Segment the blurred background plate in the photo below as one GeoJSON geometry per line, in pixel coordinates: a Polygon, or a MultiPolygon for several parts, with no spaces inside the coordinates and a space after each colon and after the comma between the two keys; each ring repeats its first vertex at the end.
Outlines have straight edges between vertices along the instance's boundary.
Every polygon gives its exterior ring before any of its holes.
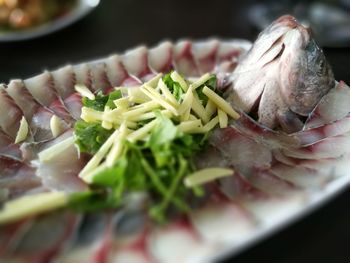
{"type": "Polygon", "coordinates": [[[0,31],[0,42],[6,42],[19,41],[31,39],[35,38],[52,33],[68,26],[79,20],[91,12],[100,2],[100,0],[77,0],[77,2],[73,8],[66,14],[37,26],[31,27],[27,29],[19,30],[0,31]]]}

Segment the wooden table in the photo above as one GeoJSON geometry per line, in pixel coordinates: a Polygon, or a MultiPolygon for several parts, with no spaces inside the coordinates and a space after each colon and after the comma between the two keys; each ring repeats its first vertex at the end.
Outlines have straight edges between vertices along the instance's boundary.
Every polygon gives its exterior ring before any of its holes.
{"type": "MultiPolygon", "coordinates": [[[[257,33],[245,19],[245,11],[250,1],[241,4],[236,1],[191,1],[179,0],[175,1],[165,0],[144,1],[128,0],[103,0],[102,4],[90,15],[78,23],[57,33],[34,40],[15,43],[0,43],[0,82],[5,82],[13,78],[25,78],[39,73],[45,69],[52,69],[68,63],[74,63],[101,57],[133,47],[140,44],[153,45],[165,39],[175,40],[186,37],[198,39],[216,36],[223,38],[246,38],[254,41],[257,33]]],[[[225,262],[245,263],[252,262],[287,263],[334,262],[338,263],[350,262],[350,190],[339,196],[327,205],[308,217],[235,257],[235,259],[229,259],[225,262]]],[[[325,49],[325,53],[333,66],[336,78],[344,80],[350,83],[350,47],[341,49],[325,49]]]]}

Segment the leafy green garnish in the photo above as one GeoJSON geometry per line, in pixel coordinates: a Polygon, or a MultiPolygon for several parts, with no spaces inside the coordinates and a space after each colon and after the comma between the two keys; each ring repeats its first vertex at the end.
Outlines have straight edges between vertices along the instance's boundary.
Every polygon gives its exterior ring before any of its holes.
{"type": "Polygon", "coordinates": [[[101,124],[95,123],[89,123],[82,121],[77,121],[74,128],[75,140],[76,143],[79,148],[80,152],[90,153],[91,154],[95,154],[99,149],[112,133],[112,131],[104,129],[101,124]]]}
{"type": "Polygon", "coordinates": [[[68,207],[75,211],[80,212],[93,212],[105,209],[111,208],[115,208],[115,200],[111,194],[105,189],[98,188],[100,189],[94,189],[90,191],[80,192],[74,193],[70,195],[68,207]]]}
{"type": "MultiPolygon", "coordinates": [[[[118,145],[121,149],[116,162],[112,165],[106,161],[102,160],[98,167],[94,169],[91,177],[91,191],[72,195],[71,206],[81,211],[91,211],[108,208],[119,208],[125,205],[127,197],[133,193],[139,192],[146,193],[149,198],[149,216],[159,222],[164,222],[167,214],[174,210],[184,212],[190,211],[188,200],[190,196],[203,196],[204,190],[200,187],[187,188],[183,183],[185,176],[194,172],[195,168],[193,157],[204,148],[208,140],[208,133],[193,134],[182,132],[177,125],[181,122],[178,116],[167,117],[158,110],[154,111],[156,122],[152,129],[147,135],[135,141],[131,141],[121,137],[118,141],[118,145]]],[[[114,131],[114,128],[110,130],[104,129],[101,124],[78,121],[75,127],[76,142],[82,152],[95,154],[114,131]]],[[[97,94],[95,100],[83,99],[84,106],[100,111],[104,111],[106,106],[112,109],[116,108],[113,101],[121,97],[120,91],[115,91],[107,95],[97,94]]],[[[184,91],[179,83],[173,80],[170,72],[163,77],[163,81],[170,91],[179,102],[183,99],[184,91]]],[[[209,100],[203,92],[204,85],[216,91],[217,76],[212,75],[204,84],[195,89],[204,106],[209,100]]],[[[137,127],[141,128],[152,120],[146,119],[137,122],[137,127]]]]}
{"type": "MultiPolygon", "coordinates": [[[[149,211],[151,217],[159,222],[163,222],[170,207],[174,207],[180,211],[189,211],[189,207],[186,200],[189,194],[189,189],[182,184],[182,178],[194,170],[194,166],[192,162],[193,155],[202,147],[206,140],[206,134],[196,135],[191,135],[180,132],[171,120],[156,112],[158,122],[149,140],[132,143],[128,141],[123,141],[125,148],[124,155],[115,163],[113,167],[105,168],[94,176],[93,181],[93,186],[108,189],[108,196],[105,197],[107,201],[113,200],[114,207],[118,207],[123,203],[123,199],[127,193],[138,192],[149,192],[153,203],[149,211]]],[[[193,192],[195,195],[203,193],[196,188],[193,192]]]]}
{"type": "Polygon", "coordinates": [[[115,103],[114,105],[114,100],[118,99],[122,97],[122,94],[120,90],[116,90],[108,94],[108,99],[105,105],[106,106],[107,106],[111,109],[117,108],[116,107],[115,103]]]}
{"type": "Polygon", "coordinates": [[[120,90],[116,90],[106,95],[105,95],[101,92],[97,93],[95,97],[95,100],[90,100],[89,98],[85,97],[82,99],[83,105],[83,106],[91,108],[99,111],[103,111],[106,105],[112,109],[116,108],[115,104],[112,102],[115,100],[122,97],[121,91],[120,90]]]}
{"type": "Polygon", "coordinates": [[[178,82],[174,81],[173,80],[171,77],[171,72],[163,76],[163,81],[166,85],[170,91],[179,102],[182,98],[182,94],[183,96],[184,92],[181,86],[178,82]]]}
{"type": "MultiPolygon", "coordinates": [[[[88,123],[84,121],[77,121],[74,128],[75,134],[76,144],[78,145],[80,152],[95,154],[112,133],[114,131],[105,129],[100,124],[96,123],[88,123]]],[[[91,108],[99,111],[103,111],[107,105],[111,109],[117,108],[116,107],[113,101],[117,99],[122,97],[121,90],[115,90],[107,95],[103,95],[101,91],[95,96],[95,100],[91,100],[86,97],[82,98],[83,106],[91,108]]]]}

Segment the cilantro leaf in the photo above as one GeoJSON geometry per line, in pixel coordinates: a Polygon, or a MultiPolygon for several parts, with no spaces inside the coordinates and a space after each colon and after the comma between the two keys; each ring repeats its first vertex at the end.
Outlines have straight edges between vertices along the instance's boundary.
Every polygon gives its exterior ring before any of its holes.
{"type": "Polygon", "coordinates": [[[108,138],[112,134],[112,130],[107,130],[102,127],[101,124],[95,123],[87,123],[83,121],[77,121],[74,128],[75,142],[78,146],[81,152],[89,153],[91,154],[95,154],[108,138]]]}
{"type": "Polygon", "coordinates": [[[122,94],[120,90],[116,90],[108,94],[108,99],[105,105],[106,106],[107,106],[111,109],[117,108],[116,107],[115,103],[114,105],[114,100],[118,99],[122,97],[122,94]]]}
{"type": "Polygon", "coordinates": [[[103,111],[106,104],[108,100],[109,96],[107,95],[103,95],[102,92],[97,93],[94,100],[90,100],[89,98],[85,97],[84,96],[82,100],[83,106],[94,109],[94,110],[103,111]]]}
{"type": "Polygon", "coordinates": [[[155,112],[158,122],[153,131],[150,138],[149,143],[150,146],[155,146],[170,142],[175,139],[177,132],[177,128],[170,119],[164,116],[159,112],[155,112]]]}
{"type": "Polygon", "coordinates": [[[107,187],[116,185],[116,184],[120,183],[123,178],[125,174],[125,172],[128,166],[128,160],[124,157],[118,160],[113,167],[106,167],[103,171],[99,173],[94,176],[93,181],[96,185],[103,186],[107,186],[107,187]]]}
{"type": "Polygon", "coordinates": [[[91,100],[86,97],[83,98],[82,103],[83,101],[83,106],[88,107],[94,109],[98,111],[104,111],[105,106],[107,106],[111,108],[112,109],[116,108],[115,104],[112,102],[115,100],[122,97],[121,91],[120,90],[116,90],[112,92],[106,95],[105,95],[101,92],[97,93],[94,100],[91,100]]]}
{"type": "Polygon", "coordinates": [[[170,91],[179,102],[182,98],[182,94],[183,96],[184,92],[181,86],[178,82],[173,81],[173,80],[171,77],[171,72],[163,76],[163,81],[166,85],[170,91]]]}

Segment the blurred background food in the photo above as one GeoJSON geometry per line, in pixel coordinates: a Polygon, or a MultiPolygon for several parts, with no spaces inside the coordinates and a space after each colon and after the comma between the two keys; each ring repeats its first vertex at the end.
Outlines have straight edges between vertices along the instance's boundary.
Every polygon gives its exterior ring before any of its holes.
{"type": "Polygon", "coordinates": [[[19,29],[26,29],[35,26],[39,25],[50,20],[61,16],[65,14],[76,4],[76,0],[0,0],[0,29],[4,30],[19,29]]]}

